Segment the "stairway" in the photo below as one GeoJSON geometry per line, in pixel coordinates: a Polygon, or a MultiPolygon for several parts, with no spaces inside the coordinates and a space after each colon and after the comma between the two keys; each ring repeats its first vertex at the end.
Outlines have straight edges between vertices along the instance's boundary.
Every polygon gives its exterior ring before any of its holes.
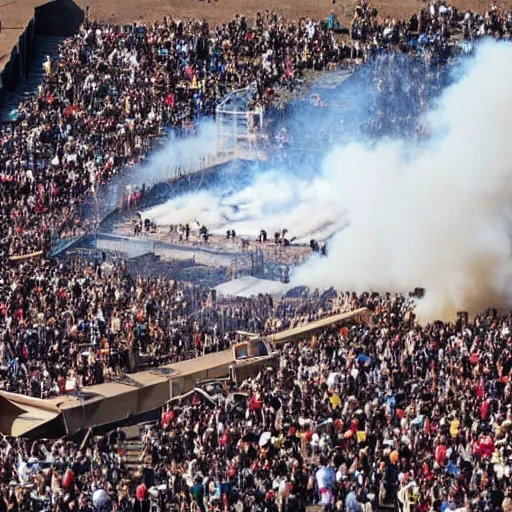
{"type": "Polygon", "coordinates": [[[126,435],[126,439],[124,443],[124,464],[127,472],[131,475],[137,472],[139,467],[142,463],[141,458],[143,450],[143,444],[141,440],[141,430],[140,425],[131,426],[123,428],[123,430],[126,435]]]}

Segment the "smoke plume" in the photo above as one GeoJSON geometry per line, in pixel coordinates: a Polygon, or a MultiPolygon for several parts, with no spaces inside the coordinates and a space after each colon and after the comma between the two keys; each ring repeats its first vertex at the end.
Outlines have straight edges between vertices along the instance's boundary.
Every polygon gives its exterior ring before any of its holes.
{"type": "Polygon", "coordinates": [[[223,186],[217,186],[215,190],[209,190],[183,195],[141,214],[155,220],[158,225],[181,224],[189,223],[196,220],[215,234],[223,234],[227,229],[234,230],[241,235],[256,237],[262,229],[266,229],[270,237],[283,229],[289,229],[289,236],[294,237],[299,241],[308,242],[311,235],[324,240],[346,225],[345,207],[337,202],[330,189],[330,183],[322,177],[313,178],[308,182],[276,170],[257,175],[250,185],[239,190],[233,189],[225,190],[223,186]]]}
{"type": "MultiPolygon", "coordinates": [[[[315,176],[306,176],[290,168],[273,170],[257,175],[250,186],[240,189],[202,191],[201,195],[182,197],[147,213],[161,224],[187,222],[196,218],[212,230],[235,229],[240,233],[256,236],[260,229],[275,230],[288,228],[290,237],[327,239],[334,234],[328,243],[328,257],[315,256],[292,273],[292,282],[314,288],[333,286],[341,290],[407,292],[417,287],[426,288],[426,297],[417,305],[421,320],[452,319],[456,311],[467,310],[472,314],[487,308],[508,306],[512,281],[511,232],[512,208],[512,142],[508,127],[508,114],[512,109],[512,68],[507,63],[512,57],[512,45],[486,41],[478,49],[475,56],[467,59],[459,66],[455,82],[443,90],[423,121],[429,135],[419,143],[408,137],[383,138],[336,143],[323,149],[324,157],[315,176]]],[[[396,104],[406,105],[397,88],[408,91],[422,83],[422,79],[409,83],[404,75],[395,74],[392,95],[396,104]]],[[[301,118],[301,130],[318,130],[318,123],[327,123],[324,111],[316,120],[301,118]]],[[[407,108],[416,108],[409,93],[407,108]]],[[[365,100],[363,92],[354,102],[365,100]]]]}
{"type": "Polygon", "coordinates": [[[130,186],[132,190],[167,180],[174,177],[176,169],[180,167],[185,169],[188,167],[195,168],[199,166],[201,159],[206,159],[216,151],[216,130],[215,123],[207,120],[199,124],[196,134],[188,137],[179,137],[173,132],[169,133],[162,148],[152,153],[146,161],[128,170],[127,169],[109,184],[107,188],[98,190],[98,203],[100,210],[99,214],[101,218],[113,211],[117,206],[125,188],[130,186]]]}
{"type": "Polygon", "coordinates": [[[340,203],[347,208],[350,226],[332,238],[328,259],[313,258],[296,272],[294,278],[298,283],[319,286],[334,286],[344,289],[406,292],[418,286],[426,288],[426,298],[419,303],[418,312],[423,320],[452,319],[457,311],[466,310],[473,314],[489,307],[509,306],[512,273],[511,240],[512,156],[507,113],[512,106],[512,68],[505,64],[512,55],[512,45],[487,42],[478,49],[475,57],[465,64],[465,72],[460,80],[445,90],[427,119],[430,139],[426,145],[415,147],[411,158],[409,143],[382,141],[370,150],[360,145],[335,148],[324,161],[324,173],[334,179],[340,203]]]}

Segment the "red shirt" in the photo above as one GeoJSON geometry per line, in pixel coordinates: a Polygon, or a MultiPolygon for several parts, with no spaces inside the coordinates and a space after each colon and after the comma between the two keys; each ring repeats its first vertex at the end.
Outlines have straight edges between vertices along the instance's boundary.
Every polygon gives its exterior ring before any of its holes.
{"type": "Polygon", "coordinates": [[[174,416],[175,416],[173,411],[167,411],[162,414],[162,426],[164,429],[167,428],[168,425],[170,425],[174,418],[174,416]]]}
{"type": "Polygon", "coordinates": [[[257,397],[253,396],[252,396],[249,401],[249,409],[252,413],[253,412],[261,410],[262,406],[262,401],[255,398],[257,397]]]}
{"type": "Polygon", "coordinates": [[[493,438],[489,435],[481,436],[478,442],[478,448],[479,454],[483,457],[491,457],[495,449],[493,438]]]}

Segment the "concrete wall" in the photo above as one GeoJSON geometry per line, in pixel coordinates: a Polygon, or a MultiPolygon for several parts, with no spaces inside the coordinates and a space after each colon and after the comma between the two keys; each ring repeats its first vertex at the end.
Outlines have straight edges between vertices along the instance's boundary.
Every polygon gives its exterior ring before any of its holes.
{"type": "Polygon", "coordinates": [[[10,58],[0,74],[0,104],[4,102],[6,92],[15,88],[28,74],[30,67],[31,59],[34,51],[35,39],[35,19],[33,18],[28,24],[24,31],[19,38],[17,43],[12,49],[10,58]]]}
{"type": "Polygon", "coordinates": [[[35,8],[34,15],[21,35],[11,52],[10,58],[0,73],[0,107],[5,102],[5,93],[16,88],[18,84],[28,76],[36,43],[35,36],[71,36],[77,32],[84,19],[84,12],[71,0],[54,0],[35,8]]]}
{"type": "Polygon", "coordinates": [[[73,0],[54,0],[35,8],[36,35],[41,36],[53,36],[70,37],[77,33],[84,20],[84,13],[81,8],[76,5],[73,0]]]}

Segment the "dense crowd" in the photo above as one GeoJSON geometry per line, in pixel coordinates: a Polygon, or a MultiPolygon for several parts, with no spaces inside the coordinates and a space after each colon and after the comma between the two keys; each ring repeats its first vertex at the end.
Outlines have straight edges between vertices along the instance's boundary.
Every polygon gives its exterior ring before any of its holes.
{"type": "Polygon", "coordinates": [[[37,94],[20,103],[18,119],[1,127],[0,147],[1,219],[0,239],[4,255],[22,255],[48,249],[53,238],[60,234],[72,235],[89,227],[84,219],[84,201],[122,168],[136,163],[149,151],[155,138],[163,135],[168,127],[179,125],[190,131],[196,118],[214,113],[216,102],[231,90],[256,83],[255,103],[269,103],[278,84],[292,86],[301,80],[306,69],[325,70],[368,59],[383,48],[390,48],[416,52],[419,47],[440,52],[449,47],[451,34],[457,33],[468,39],[487,34],[507,39],[510,27],[510,15],[493,7],[484,16],[461,12],[442,3],[434,3],[406,23],[389,19],[379,22],[377,10],[365,3],[356,7],[351,40],[341,39],[324,25],[306,18],[291,23],[275,12],[258,13],[253,21],[240,14],[231,22],[212,28],[206,22],[165,19],[150,25],[116,25],[92,22],[61,46],[59,57],[45,63],[46,77],[37,94]]]}
{"type": "Polygon", "coordinates": [[[485,14],[459,10],[445,2],[430,2],[418,12],[412,15],[409,20],[383,19],[377,10],[365,1],[356,7],[350,31],[351,39],[344,44],[345,64],[349,71],[354,69],[353,63],[364,63],[351,78],[338,87],[319,88],[321,94],[312,94],[306,101],[277,106],[276,117],[284,121],[271,124],[272,142],[279,147],[292,145],[296,149],[316,149],[318,145],[343,140],[391,136],[423,138],[427,131],[421,124],[422,116],[453,78],[449,66],[455,58],[473,51],[475,43],[481,37],[493,37],[498,40],[509,40],[512,23],[512,12],[492,6],[485,14]],[[301,122],[306,116],[310,122],[306,126],[301,122]],[[283,145],[283,132],[286,128],[287,135],[283,145]]]}
{"type": "MultiPolygon", "coordinates": [[[[58,59],[45,63],[46,77],[37,94],[20,105],[18,120],[3,126],[0,147],[2,154],[2,225],[0,234],[5,256],[16,257],[48,252],[55,236],[71,236],[87,228],[83,219],[87,197],[125,166],[134,164],[150,150],[152,141],[170,125],[188,125],[199,115],[212,113],[217,100],[230,90],[257,81],[258,101],[264,101],[268,88],[283,80],[297,79],[305,68],[322,69],[354,57],[346,43],[339,43],[335,35],[309,19],[289,24],[279,14],[257,15],[252,25],[243,15],[220,27],[212,28],[205,23],[168,20],[148,26],[120,26],[92,23],[82,28],[79,34],[62,45],[58,59]]],[[[138,320],[135,303],[148,299],[134,295],[120,267],[113,268],[107,287],[100,284],[106,280],[100,271],[91,274],[90,268],[36,259],[12,262],[3,274],[1,363],[4,388],[43,397],[62,392],[69,377],[84,385],[98,383],[133,367],[129,355],[135,353],[154,363],[177,359],[190,350],[198,350],[191,341],[193,329],[203,329],[203,350],[226,347],[225,335],[235,328],[262,331],[270,325],[286,323],[287,317],[259,311],[254,302],[199,316],[196,309],[183,308],[180,327],[170,326],[172,319],[146,311],[145,322],[138,320]],[[208,318],[209,323],[197,326],[198,317],[208,318]],[[45,354],[51,354],[44,365],[39,364],[45,354]]],[[[144,286],[164,297],[175,293],[170,284],[147,282],[144,286]]]]}
{"type": "Polygon", "coordinates": [[[260,296],[252,299],[216,300],[215,293],[199,286],[190,285],[165,278],[132,278],[122,260],[97,251],[94,258],[70,258],[57,265],[25,262],[4,277],[4,283],[0,288],[0,312],[3,324],[0,333],[0,388],[40,398],[54,396],[118,378],[144,364],[154,366],[225,349],[238,339],[236,331],[270,333],[309,322],[331,312],[336,312],[357,307],[358,302],[345,295],[334,296],[314,294],[307,298],[276,301],[270,296],[260,296]]]}
{"type": "Polygon", "coordinates": [[[378,11],[366,2],[356,7],[351,33],[353,39],[370,44],[369,51],[375,51],[384,46],[392,45],[400,46],[405,52],[424,44],[440,47],[449,43],[452,37],[460,37],[465,40],[473,40],[484,36],[488,36],[506,40],[510,39],[512,26],[511,11],[492,5],[485,14],[461,10],[444,1],[436,1],[430,0],[427,6],[411,16],[409,20],[381,19],[378,11]]]}
{"type": "Polygon", "coordinates": [[[5,504],[16,510],[112,510],[240,511],[304,511],[307,505],[319,504],[327,510],[370,511],[388,503],[401,511],[424,512],[511,511],[511,460],[510,435],[512,425],[510,375],[512,364],[510,345],[512,318],[490,310],[470,323],[416,325],[411,299],[400,296],[368,294],[357,300],[371,310],[371,325],[345,325],[282,348],[278,371],[263,368],[258,376],[240,383],[237,392],[246,394],[246,400],[213,402],[195,395],[192,400],[166,407],[158,424],[148,425],[141,435],[140,467],[129,470],[124,459],[124,433],[118,429],[105,436],[93,436],[81,447],[63,442],[4,440],[1,444],[4,482],[13,482],[10,490],[5,489],[5,504]]]}
{"type": "MultiPolygon", "coordinates": [[[[279,85],[293,88],[307,69],[324,70],[371,59],[386,51],[420,54],[427,68],[413,66],[412,72],[421,78],[432,60],[448,58],[455,35],[465,41],[486,35],[509,39],[512,15],[493,7],[484,15],[462,12],[442,2],[432,3],[406,22],[379,19],[377,11],[365,3],[356,7],[349,40],[341,38],[322,24],[305,18],[291,23],[275,12],[259,13],[252,23],[244,15],[216,28],[200,21],[164,20],[155,24],[121,26],[92,22],[62,45],[58,58],[47,60],[45,78],[37,94],[21,103],[16,121],[0,126],[0,245],[3,266],[0,275],[0,384],[3,389],[43,399],[123,376],[143,360],[152,366],[226,348],[237,340],[236,330],[269,333],[304,323],[329,313],[366,306],[373,312],[372,326],[351,325],[284,348],[278,372],[264,371],[239,386],[249,396],[246,404],[228,402],[215,408],[199,400],[163,412],[162,421],[143,435],[145,459],[140,470],[131,475],[123,456],[123,432],[118,430],[104,436],[91,436],[81,448],[70,441],[29,441],[3,438],[0,444],[0,511],[51,510],[69,511],[114,510],[175,510],[302,511],[309,504],[320,503],[328,510],[368,511],[383,503],[397,504],[401,511],[512,511],[510,477],[511,373],[510,332],[512,318],[486,312],[469,325],[440,323],[416,327],[410,301],[404,297],[331,293],[275,302],[270,296],[224,302],[205,289],[161,278],[131,278],[122,260],[102,254],[93,261],[70,259],[55,261],[46,257],[56,236],[74,236],[92,227],[88,200],[124,167],[137,164],[169,126],[192,130],[195,118],[212,114],[218,101],[230,90],[256,83],[253,103],[270,103],[279,85]]],[[[381,96],[387,97],[398,85],[396,79],[380,85],[381,96]]],[[[375,132],[389,118],[385,111],[368,129],[375,132]]],[[[382,71],[382,61],[376,60],[372,80],[382,71]]]]}

